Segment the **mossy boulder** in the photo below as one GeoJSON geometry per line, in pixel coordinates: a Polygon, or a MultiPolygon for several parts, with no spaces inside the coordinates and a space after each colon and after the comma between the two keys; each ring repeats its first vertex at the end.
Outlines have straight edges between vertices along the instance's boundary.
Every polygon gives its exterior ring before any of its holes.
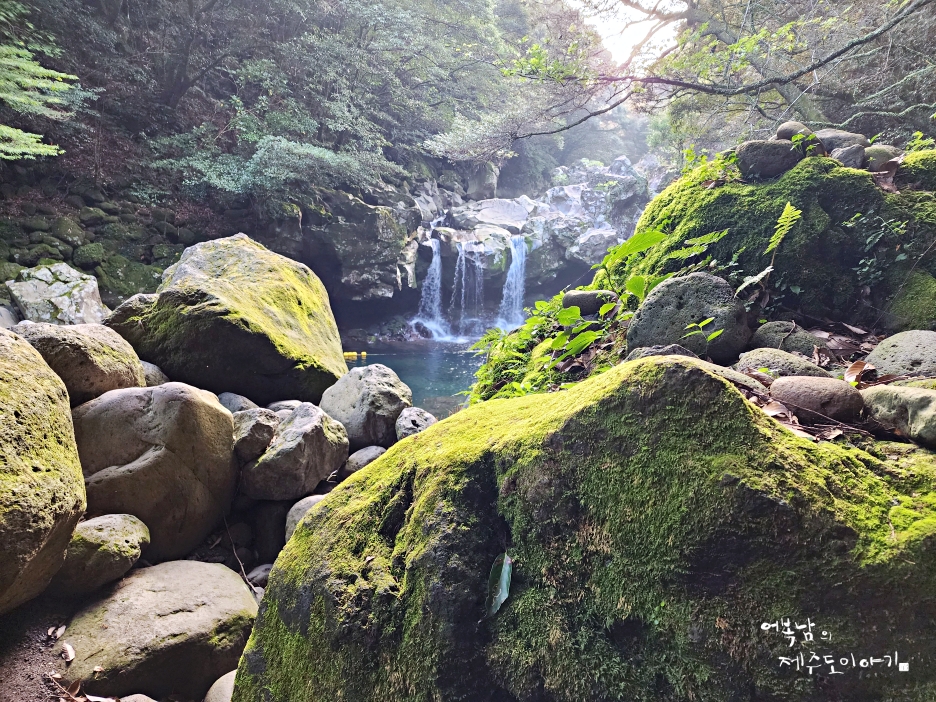
{"type": "Polygon", "coordinates": [[[869,445],[867,450],[799,439],[745,400],[735,387],[684,356],[631,361],[562,392],[476,404],[398,445],[336,488],[303,519],[273,568],[253,633],[240,664],[233,702],[436,700],[526,702],[743,700],[782,701],[931,700],[936,692],[933,658],[936,608],[933,543],[936,526],[936,455],[901,445],[869,445]],[[910,672],[817,677],[782,667],[779,658],[812,650],[822,655],[848,651],[860,658],[898,650],[910,672]],[[488,577],[496,558],[506,550],[514,561],[511,592],[498,613],[485,617],[488,577]],[[803,645],[760,627],[785,617],[833,633],[833,644],[803,645]]]}
{"type": "Polygon", "coordinates": [[[227,238],[203,243],[187,249],[179,263],[167,270],[157,296],[133,298],[116,310],[107,323],[131,343],[143,360],[159,365],[172,379],[219,393],[229,391],[244,395],[262,405],[287,397],[318,403],[324,391],[347,372],[336,325],[323,284],[306,266],[272,252],[242,234],[227,238]]]}
{"type": "Polygon", "coordinates": [[[0,615],[41,593],[62,564],[71,535],[86,505],[84,484],[72,426],[67,392],[63,383],[24,339],[4,329],[0,329],[0,615]]]}
{"type": "Polygon", "coordinates": [[[907,154],[897,173],[895,180],[898,187],[909,187],[929,191],[936,191],[936,150],[924,150],[907,154]]]}
{"type": "MultiPolygon", "coordinates": [[[[701,167],[671,185],[647,207],[637,226],[637,233],[660,228],[668,237],[644,257],[634,257],[612,272],[616,281],[634,273],[666,274],[709,258],[724,266],[736,256],[737,283],[745,276],[756,276],[771,264],[772,255],[765,252],[787,201],[802,211],[802,217],[776,249],[773,273],[769,276],[770,310],[805,321],[811,318],[842,320],[858,324],[883,325],[895,330],[921,326],[921,317],[931,323],[936,317],[936,309],[923,309],[903,301],[909,296],[931,296],[926,284],[936,272],[936,252],[929,246],[936,234],[936,200],[930,192],[903,190],[898,194],[886,192],[876,185],[870,173],[848,168],[827,157],[808,157],[775,181],[763,184],[718,183],[710,165],[701,167]],[[699,255],[688,259],[672,255],[687,248],[685,241],[725,230],[728,234],[699,255]],[[905,286],[912,271],[928,276],[924,279],[915,278],[911,290],[905,286]]],[[[921,174],[925,172],[930,152],[920,152],[910,164],[921,174]]],[[[595,285],[607,285],[606,276],[600,272],[595,285]]],[[[935,182],[920,177],[914,178],[930,188],[935,182]]]]}
{"type": "MultiPolygon", "coordinates": [[[[105,299],[110,305],[118,304],[124,300],[138,293],[151,293],[157,290],[162,278],[163,269],[156,266],[147,265],[136,261],[132,261],[120,254],[115,254],[107,257],[96,267],[94,271],[105,299]]],[[[76,264],[81,265],[77,260],[76,264]]]]}

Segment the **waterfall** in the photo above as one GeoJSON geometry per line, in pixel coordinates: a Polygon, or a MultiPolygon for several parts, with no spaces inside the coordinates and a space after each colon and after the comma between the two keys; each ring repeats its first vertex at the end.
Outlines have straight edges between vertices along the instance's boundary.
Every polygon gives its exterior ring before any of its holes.
{"type": "Polygon", "coordinates": [[[469,334],[478,330],[483,309],[483,249],[473,242],[459,242],[456,244],[458,253],[450,309],[450,315],[453,320],[457,320],[457,327],[460,334],[469,334]]]}
{"type": "Polygon", "coordinates": [[[525,289],[525,267],[527,251],[526,242],[524,236],[512,236],[510,240],[510,249],[511,259],[503,291],[503,295],[498,314],[498,326],[505,329],[513,329],[520,326],[524,323],[523,308],[525,289]]]}
{"type": "Polygon", "coordinates": [[[450,335],[449,326],[442,313],[442,267],[441,244],[438,239],[430,238],[430,244],[432,251],[432,260],[422,287],[417,318],[413,321],[422,323],[431,333],[434,339],[444,338],[450,335]]]}

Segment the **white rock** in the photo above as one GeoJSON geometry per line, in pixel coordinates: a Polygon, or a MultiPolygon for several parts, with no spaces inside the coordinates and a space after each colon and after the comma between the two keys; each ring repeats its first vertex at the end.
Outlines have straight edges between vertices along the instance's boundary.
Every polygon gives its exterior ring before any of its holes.
{"type": "Polygon", "coordinates": [[[64,263],[21,270],[16,281],[8,281],[6,285],[15,303],[25,319],[32,321],[65,324],[101,323],[110,312],[101,301],[96,278],[82,273],[64,263]]]}

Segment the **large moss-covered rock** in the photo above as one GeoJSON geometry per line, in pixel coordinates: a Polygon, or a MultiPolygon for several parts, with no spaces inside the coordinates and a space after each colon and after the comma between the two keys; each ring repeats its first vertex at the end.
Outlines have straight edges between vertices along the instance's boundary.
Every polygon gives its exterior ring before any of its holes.
{"type": "Polygon", "coordinates": [[[68,395],[63,383],[24,339],[4,329],[0,329],[0,615],[41,593],[62,564],[71,535],[85,507],[85,490],[71,421],[68,395]]]}
{"type": "MultiPolygon", "coordinates": [[[[926,285],[936,273],[936,251],[929,249],[936,232],[936,202],[931,193],[911,189],[889,194],[877,186],[869,172],[846,168],[831,158],[815,157],[805,159],[774,182],[763,184],[731,182],[709,186],[716,175],[709,166],[698,169],[671,185],[648,206],[636,228],[638,233],[656,228],[668,233],[666,240],[642,258],[636,256],[614,271],[614,279],[625,279],[630,273],[667,273],[708,257],[724,264],[736,257],[743,276],[755,276],[770,265],[773,254],[765,252],[787,201],[802,211],[801,219],[779,245],[768,285],[771,307],[779,306],[821,319],[828,318],[858,324],[885,325],[893,329],[925,328],[936,319],[936,309],[921,310],[918,305],[901,302],[908,296],[927,300],[934,297],[926,285]],[[728,229],[728,234],[696,258],[672,257],[673,252],[687,248],[685,241],[728,229]],[[911,269],[926,277],[914,278],[911,290],[906,285],[911,269]]],[[[924,178],[930,152],[922,152],[910,162],[915,175],[907,175],[922,188],[931,187],[936,180],[924,178]]],[[[602,273],[595,284],[608,284],[602,273]]]]}
{"type": "Polygon", "coordinates": [[[237,679],[234,702],[441,700],[520,702],[747,700],[771,701],[930,700],[936,693],[936,674],[930,662],[936,638],[936,583],[931,542],[936,531],[936,455],[901,445],[868,446],[882,457],[857,449],[799,439],[747,402],[733,386],[685,357],[658,357],[626,363],[563,392],[480,403],[401,443],[343,483],[304,518],[275,564],[237,679]],[[901,656],[917,655],[906,674],[823,676],[790,673],[778,659],[812,649],[821,654],[850,651],[858,658],[899,650],[901,656]],[[509,596],[495,616],[484,617],[489,572],[504,548],[515,561],[509,596]],[[795,645],[760,626],[785,617],[833,634],[833,644],[795,645]]]}
{"type": "Polygon", "coordinates": [[[127,339],[143,359],[160,366],[172,379],[217,392],[237,392],[263,405],[287,397],[318,403],[323,392],[347,371],[327,293],[318,278],[307,267],[272,252],[242,234],[205,243],[187,249],[179,263],[167,269],[156,298],[133,298],[116,310],[106,323],[127,339]]]}

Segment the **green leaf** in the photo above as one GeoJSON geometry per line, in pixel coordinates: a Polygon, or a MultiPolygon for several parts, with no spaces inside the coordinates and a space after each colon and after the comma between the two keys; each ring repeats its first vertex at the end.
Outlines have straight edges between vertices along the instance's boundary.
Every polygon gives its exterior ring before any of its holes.
{"type": "Polygon", "coordinates": [[[759,283],[773,271],[773,266],[769,266],[759,273],[753,276],[749,276],[745,277],[741,285],[737,289],[735,294],[736,298],[743,290],[752,285],[759,283]]]}
{"type": "Polygon", "coordinates": [[[715,318],[713,317],[703,320],[704,321],[698,323],[698,326],[700,329],[704,327],[713,322],[715,318]]]}
{"type": "Polygon", "coordinates": [[[647,293],[647,276],[635,275],[628,279],[625,285],[626,291],[636,297],[639,302],[643,301],[647,293]]]}
{"type": "Polygon", "coordinates": [[[712,333],[707,336],[706,339],[707,343],[709,343],[721,335],[724,331],[724,329],[719,329],[712,333]]]}
{"type": "Polygon", "coordinates": [[[564,308],[557,313],[557,320],[560,325],[565,326],[569,326],[571,325],[581,318],[580,308],[576,306],[571,306],[573,307],[564,308]]]}
{"type": "Polygon", "coordinates": [[[508,597],[511,583],[513,561],[506,552],[499,555],[495,560],[490,573],[488,587],[488,592],[485,604],[485,618],[490,617],[497,613],[508,597]]]}
{"type": "Polygon", "coordinates": [[[569,331],[563,331],[552,340],[550,347],[553,350],[557,350],[563,348],[568,341],[569,337],[569,331]]]}
{"type": "Polygon", "coordinates": [[[602,305],[599,310],[599,316],[603,317],[612,310],[618,304],[615,302],[609,302],[602,305]]]}
{"type": "Polygon", "coordinates": [[[666,234],[660,230],[654,229],[649,229],[635,234],[630,238],[621,244],[610,249],[602,264],[596,264],[593,268],[612,265],[625,260],[631,256],[645,251],[665,240],[666,234]]]}

